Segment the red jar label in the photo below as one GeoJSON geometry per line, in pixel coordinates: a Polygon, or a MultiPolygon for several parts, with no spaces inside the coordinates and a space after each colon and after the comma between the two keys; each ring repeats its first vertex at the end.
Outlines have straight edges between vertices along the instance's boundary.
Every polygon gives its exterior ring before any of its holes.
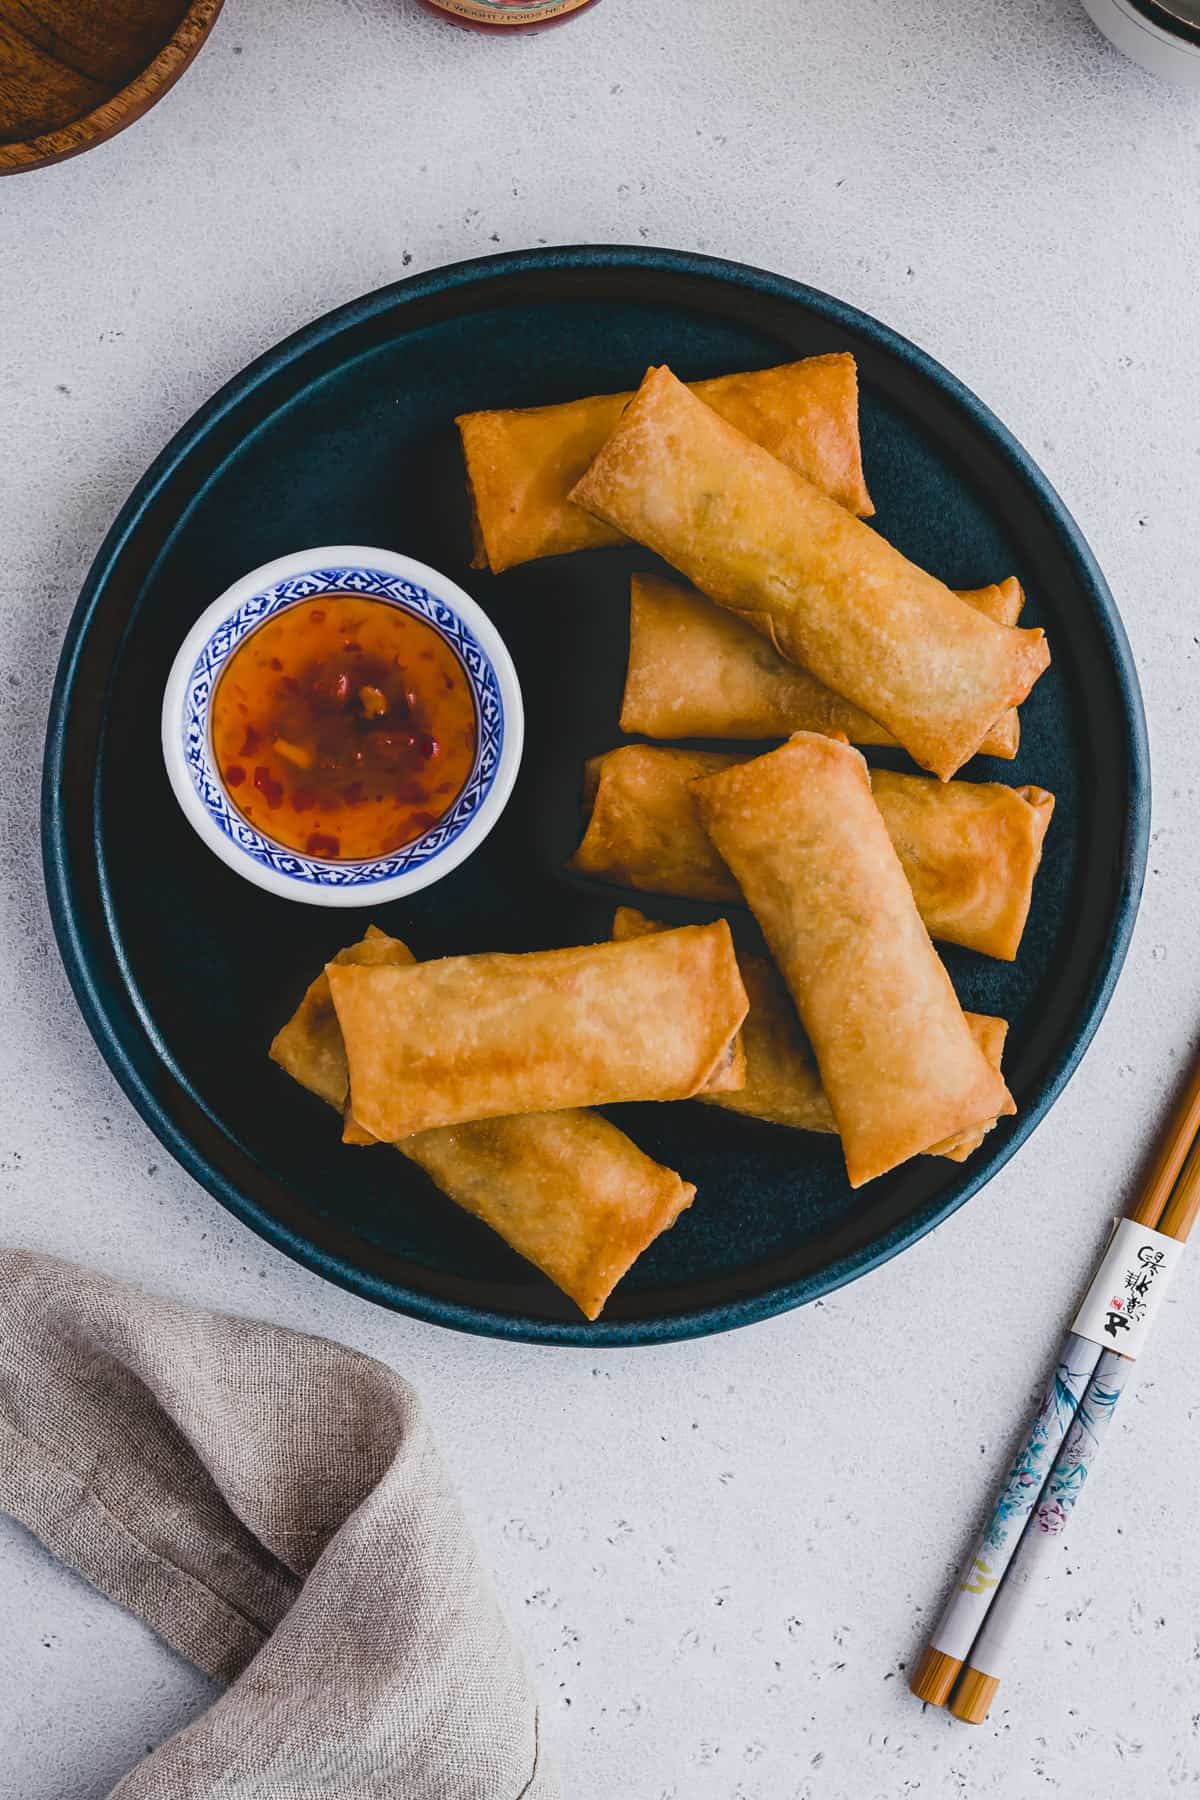
{"type": "Polygon", "coordinates": [[[498,26],[521,26],[547,21],[577,10],[587,4],[589,0],[427,0],[435,8],[468,20],[498,26]]]}

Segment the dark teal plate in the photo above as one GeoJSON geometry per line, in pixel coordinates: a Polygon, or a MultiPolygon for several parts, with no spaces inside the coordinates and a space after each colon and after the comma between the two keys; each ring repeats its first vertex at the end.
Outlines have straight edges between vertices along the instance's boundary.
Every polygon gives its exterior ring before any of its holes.
{"type": "MultiPolygon", "coordinates": [[[[438,1323],[536,1341],[599,1345],[657,1342],[736,1326],[822,1295],[896,1254],[961,1205],[999,1169],[1059,1095],[1102,1016],[1126,951],[1144,875],[1149,817],[1148,752],[1137,680],[1117,611],[1086,544],[1042,474],[992,415],[941,367],[883,326],[826,296],[768,273],[670,251],[585,247],[500,256],[416,277],[336,311],[257,361],[196,415],[140,481],[95,561],[68,632],[52,707],[44,786],[44,859],[53,920],[72,985],[105,1059],[164,1146],[243,1221],[308,1266],[373,1299],[438,1323]],[[852,1194],[835,1144],[690,1105],[613,1108],[613,1116],[648,1151],[698,1183],[696,1204],[637,1264],[597,1324],[586,1324],[546,1280],[453,1206],[397,1155],[342,1149],[330,1113],[267,1063],[267,1043],[321,963],[376,915],[328,913],[274,899],[237,879],[192,834],[169,793],[158,746],[159,701],[173,652],[202,608],[240,574],[285,552],[330,542],[389,545],[448,571],[491,612],[515,656],[529,712],[525,762],[508,814],[480,852],[443,883],[376,916],[422,955],[563,945],[606,937],[613,899],[560,873],[577,835],[581,762],[614,743],[627,633],[626,574],[646,558],[615,550],[534,564],[496,579],[470,571],[455,412],[552,401],[635,385],[648,362],[667,360],[688,379],[845,348],[859,358],[865,460],[880,529],[914,559],[959,588],[1018,574],[1030,597],[1025,621],[1047,627],[1055,661],[1024,709],[1020,760],[965,773],[1048,786],[1059,798],[1025,940],[1015,966],[945,950],[963,1004],[1012,1020],[1006,1070],[1020,1109],[965,1166],[924,1158],[852,1194]]],[[[679,904],[654,909],[679,919],[704,913],[679,904]]]]}

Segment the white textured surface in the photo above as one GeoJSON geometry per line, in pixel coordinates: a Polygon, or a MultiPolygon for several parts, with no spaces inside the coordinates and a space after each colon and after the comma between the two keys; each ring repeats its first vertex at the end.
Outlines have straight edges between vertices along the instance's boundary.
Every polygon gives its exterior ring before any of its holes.
{"type": "MultiPolygon", "coordinates": [[[[0,185],[0,417],[3,421],[0,808],[3,817],[0,1240],[42,1246],[161,1288],[332,1334],[391,1361],[420,1385],[541,1685],[573,1800],[872,1800],[902,1796],[1160,1795],[1200,1785],[1200,1551],[1196,1550],[1198,1306],[1186,1265],[1058,1584],[990,1723],[977,1733],[915,1705],[903,1677],[1084,1272],[1200,1024],[1195,694],[1200,652],[1195,530],[1200,461],[1200,106],[1120,61],[1070,0],[609,1],[547,36],[505,44],[450,31],[402,0],[230,0],[209,46],[179,88],[137,128],[81,160],[0,185]],[[1040,460],[1089,535],[1122,605],[1145,686],[1157,780],[1151,874],[1125,977],[1082,1070],[1036,1137],[981,1197],[914,1251],[823,1305],[724,1339],[601,1357],[472,1341],[397,1318],[320,1283],[256,1241],[167,1159],[116,1089],[76,1013],[51,940],[37,864],[37,776],[49,684],[74,594],[112,515],[149,459],[210,391],[282,334],[332,305],[401,274],[497,247],[593,239],[698,247],[798,275],[874,312],[941,358],[992,405],[1040,460]]],[[[0,1521],[0,1800],[94,1800],[148,1746],[204,1705],[205,1683],[9,1525],[0,1521]]]]}

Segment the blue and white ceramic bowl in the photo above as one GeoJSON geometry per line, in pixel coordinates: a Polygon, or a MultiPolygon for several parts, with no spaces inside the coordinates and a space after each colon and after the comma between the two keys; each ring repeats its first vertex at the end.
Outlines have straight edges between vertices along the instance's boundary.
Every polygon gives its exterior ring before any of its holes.
{"type": "Polygon", "coordinates": [[[460,866],[484,840],[502,814],[515,782],[523,746],[523,710],[517,675],[504,642],[486,614],[461,588],[431,567],[391,551],[357,546],[332,546],[301,552],[268,563],[240,579],[206,610],[184,640],[170,671],[163,702],[162,741],[168,777],[183,812],[205,844],[239,875],[276,895],[305,903],[342,908],[381,904],[419,891],[460,866]],[[233,651],[259,625],[283,609],[332,592],[351,592],[405,609],[436,629],[462,664],[475,702],[478,746],[471,774],[449,811],[420,838],[379,859],[364,861],[322,860],[290,850],[253,827],[238,810],[221,781],[212,747],[210,708],[220,674],[233,651]]]}

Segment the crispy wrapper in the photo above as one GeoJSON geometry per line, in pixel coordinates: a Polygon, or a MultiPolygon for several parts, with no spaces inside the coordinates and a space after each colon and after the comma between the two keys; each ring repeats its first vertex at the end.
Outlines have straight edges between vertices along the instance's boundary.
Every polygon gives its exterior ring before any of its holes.
{"type": "Polygon", "coordinates": [[[907,877],[923,921],[931,936],[1010,962],[1016,957],[1031,905],[1032,891],[1055,801],[1053,795],[1040,787],[952,781],[946,784],[885,770],[871,771],[872,792],[907,877]]]}
{"type": "Polygon", "coordinates": [[[349,1063],[352,1106],[357,1121],[376,1137],[392,1142],[419,1131],[476,1119],[610,1102],[685,1098],[701,1090],[740,1087],[745,1076],[738,1032],[747,1007],[727,924],[720,921],[621,946],[611,943],[527,954],[452,957],[401,968],[330,964],[327,972],[349,1063]]]}
{"type": "Polygon", "coordinates": [[[584,768],[583,796],[590,813],[584,835],[567,866],[575,872],[644,891],[727,904],[743,903],[740,888],[701,825],[692,794],[693,781],[721,771],[746,758],[727,753],[662,746],[626,745],[589,759],[584,768]]]}
{"type": "MultiPolygon", "coordinates": [[[[739,949],[738,961],[751,1006],[742,1032],[746,1058],[746,1084],[739,1092],[696,1096],[700,1100],[748,1116],[790,1128],[837,1135],[837,1127],[831,1107],[822,1087],[816,1060],[786,986],[770,958],[739,949]]],[[[1004,1019],[968,1012],[964,1016],[988,1063],[999,1073],[1008,1026],[1004,1019]]],[[[930,1148],[928,1152],[962,1163],[979,1146],[995,1119],[930,1148]]],[[[634,909],[619,906],[614,916],[612,935],[617,941],[669,928],[634,909]]]]}
{"type": "Polygon", "coordinates": [[[817,734],[797,734],[778,750],[700,780],[693,787],[703,824],[740,884],[790,991],[814,1054],[843,1145],[849,1179],[856,1187],[925,1150],[987,1125],[1014,1105],[1002,1079],[978,1046],[916,908],[911,889],[873,797],[865,761],[853,748],[817,734]]]}
{"type": "MultiPolygon", "coordinates": [[[[573,504],[568,494],[610,435],[632,395],[622,392],[553,406],[464,414],[458,418],[471,500],[475,566],[498,572],[536,558],[621,543],[623,534],[573,504]]],[[[694,384],[694,392],[741,431],[856,513],[868,515],[873,511],[863,476],[859,444],[857,375],[853,356],[841,352],[760,371],[722,377],[694,384]]]]}
{"type": "Polygon", "coordinates": [[[710,598],[748,621],[782,654],[883,725],[920,765],[946,780],[975,753],[999,717],[1023,700],[1050,660],[1043,632],[996,625],[799,474],[743,435],[662,368],[651,371],[593,464],[572,491],[572,499],[662,556],[710,598]]]}
{"type": "MultiPolygon", "coordinates": [[[[1053,795],[1038,787],[955,781],[944,784],[928,778],[872,769],[870,776],[874,796],[929,934],[1005,961],[1015,958],[1031,903],[1033,885],[1054,803],[1053,795]]],[[[700,821],[690,786],[695,780],[749,760],[746,756],[662,746],[628,745],[591,759],[585,767],[585,798],[592,808],[584,836],[569,865],[573,870],[633,888],[723,904],[742,900],[738,885],[700,821]]]]}
{"type": "MultiPolygon", "coordinates": [[[[502,1118],[424,1132],[394,1146],[423,1169],[451,1200],[498,1232],[516,1252],[538,1267],[592,1319],[598,1317],[614,1287],[645,1248],[693,1202],[695,1187],[644,1154],[626,1135],[599,1114],[580,1109],[502,1118]]],[[[289,1074],[340,1111],[346,1105],[350,1072],[326,974],[323,970],[272,1044],[271,1055],[289,1074]]],[[[406,966],[414,960],[405,945],[372,927],[363,941],[340,952],[335,962],[365,966],[406,966]]]]}
{"type": "MultiPolygon", "coordinates": [[[[620,721],[622,731],[658,739],[688,738],[779,739],[799,730],[816,731],[862,745],[892,746],[897,741],[883,726],[775,650],[754,627],[693,589],[663,576],[641,574],[631,579],[629,657],[620,721]]],[[[960,592],[958,597],[1001,625],[1016,625],[1024,602],[1020,584],[1011,576],[1001,583],[960,592]]],[[[1019,713],[1012,708],[992,725],[978,752],[1011,761],[1019,748],[1019,713]]]]}
{"type": "MultiPolygon", "coordinates": [[[[343,1037],[335,1013],[327,974],[323,969],[308,987],[295,1013],[273,1038],[269,1054],[295,1080],[342,1113],[349,1094],[349,1074],[343,1037]]],[[[371,926],[362,940],[339,951],[333,962],[363,966],[409,966],[416,961],[404,943],[371,926]]]]}

